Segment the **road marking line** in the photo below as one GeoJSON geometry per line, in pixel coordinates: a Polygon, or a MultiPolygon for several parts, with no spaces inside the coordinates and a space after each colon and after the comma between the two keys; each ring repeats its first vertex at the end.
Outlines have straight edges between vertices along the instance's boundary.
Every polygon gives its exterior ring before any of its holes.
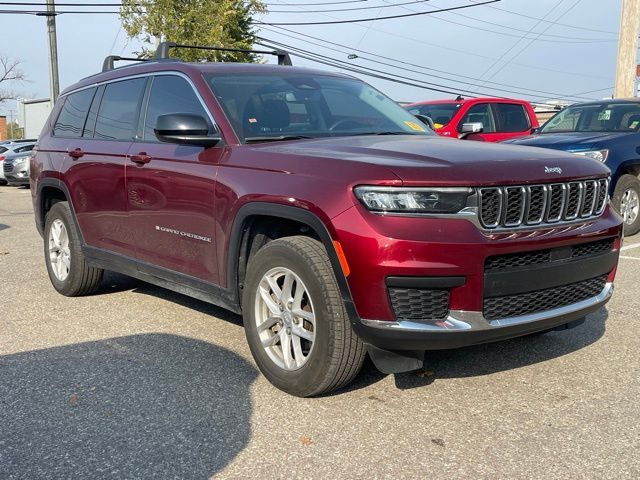
{"type": "Polygon", "coordinates": [[[623,256],[622,255],[618,258],[627,259],[640,260],[640,257],[637,257],[623,256]]]}
{"type": "Polygon", "coordinates": [[[632,244],[624,246],[619,250],[621,251],[625,251],[631,249],[640,247],[640,243],[634,243],[636,244],[632,244]]]}

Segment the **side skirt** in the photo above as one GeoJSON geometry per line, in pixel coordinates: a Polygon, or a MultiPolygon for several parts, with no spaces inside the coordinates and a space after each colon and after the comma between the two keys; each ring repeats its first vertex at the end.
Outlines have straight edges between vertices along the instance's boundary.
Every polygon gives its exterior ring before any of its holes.
{"type": "Polygon", "coordinates": [[[217,285],[167,269],[151,265],[123,255],[84,245],[82,249],[85,257],[92,266],[123,274],[160,287],[204,301],[231,311],[237,314],[241,313],[240,305],[230,292],[217,285]]]}

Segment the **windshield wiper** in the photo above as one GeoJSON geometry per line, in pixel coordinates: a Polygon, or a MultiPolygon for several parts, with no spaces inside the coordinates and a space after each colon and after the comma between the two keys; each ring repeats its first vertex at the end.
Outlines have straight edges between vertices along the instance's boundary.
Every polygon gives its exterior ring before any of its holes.
{"type": "Polygon", "coordinates": [[[315,137],[300,135],[281,135],[279,136],[257,136],[247,137],[244,139],[246,144],[247,143],[269,142],[278,141],[294,140],[303,139],[310,139],[315,137]]]}
{"type": "Polygon", "coordinates": [[[351,135],[355,136],[376,135],[381,135],[379,136],[386,135],[418,135],[415,133],[413,133],[401,131],[383,131],[381,132],[372,132],[354,133],[351,135]]]}

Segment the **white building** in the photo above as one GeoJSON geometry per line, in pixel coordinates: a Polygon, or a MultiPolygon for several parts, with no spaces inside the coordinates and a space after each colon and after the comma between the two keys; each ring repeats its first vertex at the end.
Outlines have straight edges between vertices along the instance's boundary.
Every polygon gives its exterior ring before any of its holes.
{"type": "Polygon", "coordinates": [[[37,99],[35,100],[18,100],[17,105],[18,115],[17,119],[18,125],[24,129],[24,139],[37,138],[40,134],[51,111],[52,105],[49,99],[37,99]]]}

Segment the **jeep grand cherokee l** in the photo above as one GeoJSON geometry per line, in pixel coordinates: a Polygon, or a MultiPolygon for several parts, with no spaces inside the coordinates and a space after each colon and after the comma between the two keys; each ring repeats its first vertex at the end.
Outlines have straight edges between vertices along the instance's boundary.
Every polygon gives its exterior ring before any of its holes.
{"type": "Polygon", "coordinates": [[[314,396],[347,385],[358,372],[367,353],[383,372],[407,371],[421,367],[425,350],[458,347],[534,333],[578,322],[610,299],[621,239],[621,219],[608,204],[609,171],[602,163],[551,150],[451,141],[429,132],[410,114],[370,85],[346,75],[287,66],[220,63],[186,63],[162,59],[109,70],[80,81],[61,93],[32,158],[31,181],[37,228],[43,236],[46,265],[54,289],[70,297],[98,291],[104,269],[117,271],[224,307],[243,316],[247,340],[258,367],[275,386],[298,396],[314,396]]]}

